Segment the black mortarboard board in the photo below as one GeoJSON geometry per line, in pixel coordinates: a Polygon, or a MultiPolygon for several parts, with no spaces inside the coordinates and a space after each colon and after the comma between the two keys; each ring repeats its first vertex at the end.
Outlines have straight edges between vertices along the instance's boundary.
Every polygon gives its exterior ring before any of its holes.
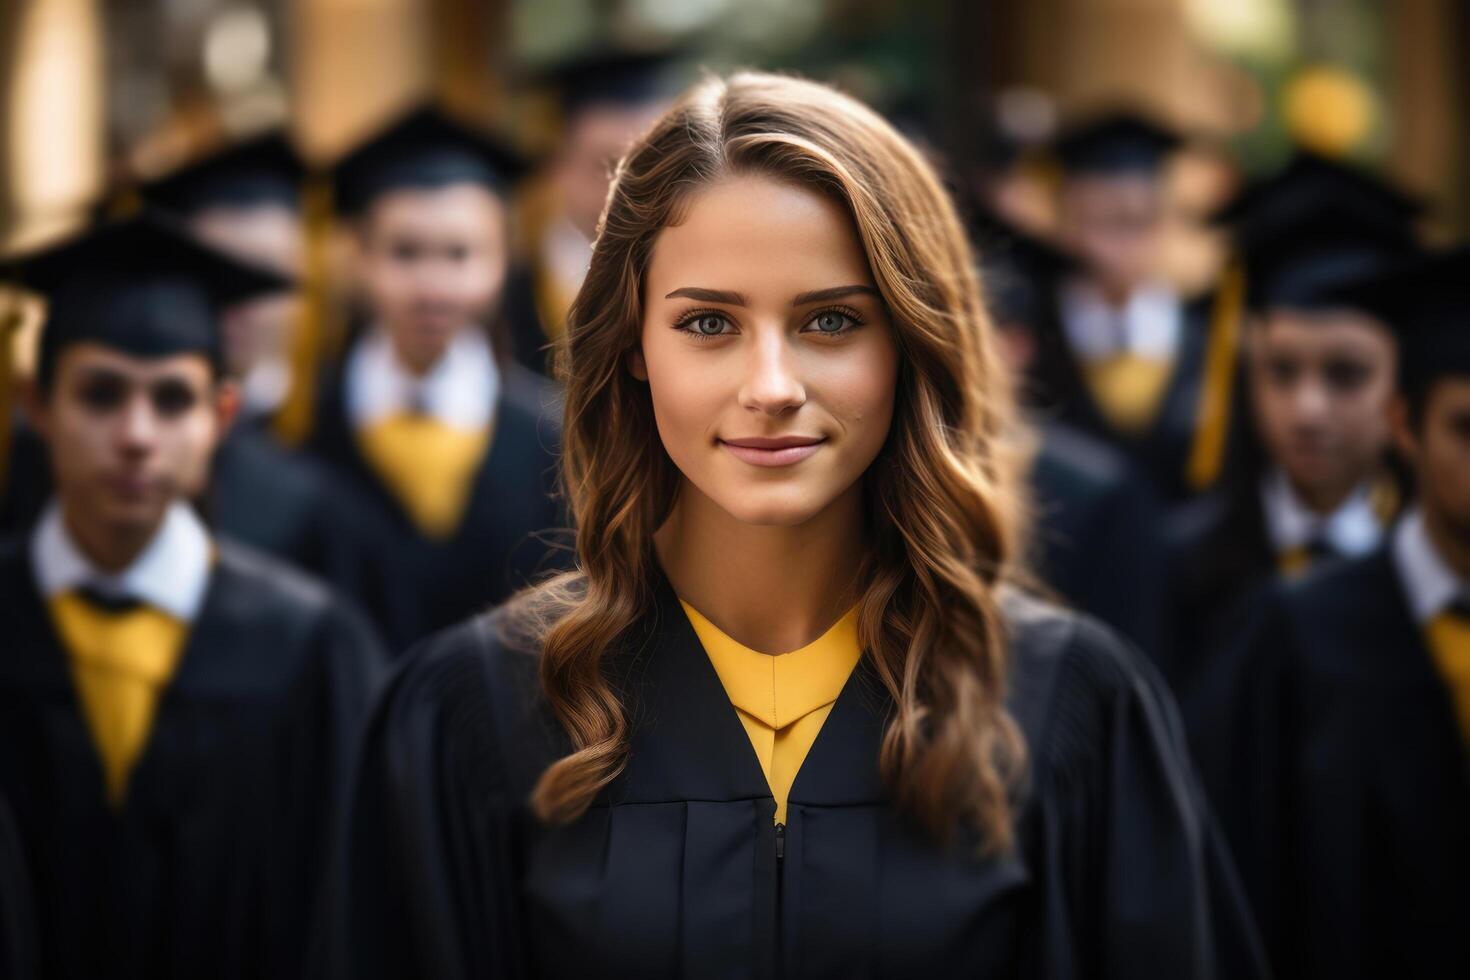
{"type": "Polygon", "coordinates": [[[1252,228],[1252,234],[1242,251],[1246,278],[1248,308],[1259,310],[1277,307],[1316,309],[1343,306],[1335,288],[1370,277],[1416,254],[1419,249],[1411,225],[1355,209],[1346,203],[1336,206],[1326,203],[1276,224],[1260,223],[1252,228]]]}
{"type": "Polygon", "coordinates": [[[6,261],[5,275],[47,298],[47,315],[40,342],[39,375],[48,381],[61,349],[82,341],[96,342],[138,357],[153,358],[196,352],[207,356],[218,371],[221,364],[219,313],[225,307],[250,297],[287,288],[288,281],[275,273],[241,261],[198,240],[172,219],[146,212],[125,220],[103,223],[48,249],[6,261]]]}
{"type": "Polygon", "coordinates": [[[676,84],[676,66],[685,54],[680,50],[638,52],[601,48],[597,48],[555,64],[541,73],[541,81],[555,89],[566,117],[570,117],[591,105],[606,104],[621,106],[637,106],[654,102],[673,95],[676,84]]]}
{"type": "Polygon", "coordinates": [[[1071,125],[1059,135],[1054,146],[1055,155],[1066,173],[1108,175],[1158,172],[1167,157],[1179,148],[1183,141],[1179,134],[1161,123],[1134,111],[1120,110],[1071,125]]]}
{"type": "Polygon", "coordinates": [[[1454,249],[1427,254],[1399,264],[1369,279],[1344,287],[1338,292],[1343,301],[1372,313],[1390,327],[1399,339],[1401,384],[1408,390],[1421,390],[1426,384],[1444,376],[1470,376],[1470,253],[1470,246],[1461,246],[1454,249]]]}
{"type": "Polygon", "coordinates": [[[143,186],[141,194],[147,203],[187,217],[204,208],[215,206],[245,207],[269,204],[298,209],[305,166],[283,132],[272,131],[218,151],[143,186]]]}
{"type": "Polygon", "coordinates": [[[997,321],[1036,327],[1043,298],[1050,295],[1058,279],[1078,266],[1077,259],[1063,249],[1022,230],[990,210],[977,208],[969,219],[970,236],[979,256],[987,304],[997,321]]]}
{"type": "Polygon", "coordinates": [[[503,196],[528,167],[526,161],[509,145],[491,133],[455,119],[433,107],[420,107],[406,113],[362,142],[335,165],[333,175],[336,209],[347,214],[359,214],[377,197],[389,191],[404,189],[429,189],[464,183],[479,184],[503,196]]]}
{"type": "Polygon", "coordinates": [[[1411,223],[1424,213],[1425,205],[1422,200],[1385,178],[1362,168],[1339,162],[1309,151],[1299,150],[1286,165],[1271,175],[1247,184],[1209,218],[1212,224],[1240,229],[1262,216],[1274,221],[1290,220],[1291,214],[1312,209],[1325,202],[1334,205],[1347,202],[1360,211],[1411,223]]]}

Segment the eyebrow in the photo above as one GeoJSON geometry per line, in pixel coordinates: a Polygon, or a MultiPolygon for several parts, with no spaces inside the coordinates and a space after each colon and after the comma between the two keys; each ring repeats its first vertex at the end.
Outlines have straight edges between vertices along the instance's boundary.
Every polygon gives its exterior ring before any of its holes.
{"type": "MultiPolygon", "coordinates": [[[[744,307],[748,304],[746,297],[741,293],[735,291],[711,289],[700,287],[681,287],[666,294],[665,299],[684,298],[744,307]]],[[[791,301],[791,306],[797,307],[811,303],[833,300],[856,294],[862,294],[876,297],[879,293],[874,287],[860,284],[852,284],[805,292],[798,295],[791,301]]]]}

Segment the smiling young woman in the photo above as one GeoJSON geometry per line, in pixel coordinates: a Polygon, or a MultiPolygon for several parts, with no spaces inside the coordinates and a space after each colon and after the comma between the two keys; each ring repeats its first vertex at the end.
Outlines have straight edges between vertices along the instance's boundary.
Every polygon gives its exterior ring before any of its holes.
{"type": "Polygon", "coordinates": [[[814,82],[743,73],[696,86],[632,148],[617,172],[587,278],[571,312],[560,364],[567,387],[563,477],[577,525],[578,568],[427,644],[405,664],[368,733],[343,851],[331,944],[338,976],[687,976],[924,975],[1249,977],[1260,971],[1256,939],[1185,756],[1172,706],[1145,665],[1101,627],[1030,598],[1011,582],[1023,510],[1016,483],[1018,432],[964,235],[941,185],[917,153],[871,110],[814,82]]]}

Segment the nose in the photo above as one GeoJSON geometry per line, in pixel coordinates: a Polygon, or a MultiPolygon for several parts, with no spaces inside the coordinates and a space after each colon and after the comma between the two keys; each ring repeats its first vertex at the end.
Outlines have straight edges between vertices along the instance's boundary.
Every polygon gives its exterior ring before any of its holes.
{"type": "Polygon", "coordinates": [[[1294,393],[1294,407],[1300,421],[1314,423],[1325,419],[1331,408],[1327,386],[1317,378],[1306,378],[1299,382],[1294,393]]]}
{"type": "Polygon", "coordinates": [[[158,421],[156,412],[149,399],[141,393],[129,399],[122,409],[118,431],[120,444],[124,451],[133,455],[145,454],[151,450],[157,437],[158,429],[158,421]]]}
{"type": "Polygon", "coordinates": [[[806,401],[806,394],[800,378],[796,358],[781,328],[764,330],[757,328],[750,352],[750,356],[739,394],[739,402],[745,409],[770,415],[779,415],[799,407],[806,401]]]}

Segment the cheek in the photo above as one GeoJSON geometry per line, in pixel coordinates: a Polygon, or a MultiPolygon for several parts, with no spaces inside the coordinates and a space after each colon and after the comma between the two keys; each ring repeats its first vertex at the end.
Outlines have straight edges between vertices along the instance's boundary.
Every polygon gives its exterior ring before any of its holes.
{"type": "MultiPolygon", "coordinates": [[[[730,381],[736,374],[732,371],[719,369],[722,359],[712,356],[683,357],[672,351],[655,344],[645,347],[645,359],[651,396],[659,429],[672,455],[692,440],[706,441],[704,435],[717,421],[723,405],[732,404],[736,393],[730,381]]],[[[694,352],[706,356],[714,352],[694,352]]]]}
{"type": "Polygon", "coordinates": [[[810,390],[819,397],[821,404],[848,430],[848,434],[866,444],[875,441],[880,444],[886,436],[893,410],[897,373],[896,351],[889,337],[846,352],[846,356],[825,358],[808,372],[810,390]]]}

